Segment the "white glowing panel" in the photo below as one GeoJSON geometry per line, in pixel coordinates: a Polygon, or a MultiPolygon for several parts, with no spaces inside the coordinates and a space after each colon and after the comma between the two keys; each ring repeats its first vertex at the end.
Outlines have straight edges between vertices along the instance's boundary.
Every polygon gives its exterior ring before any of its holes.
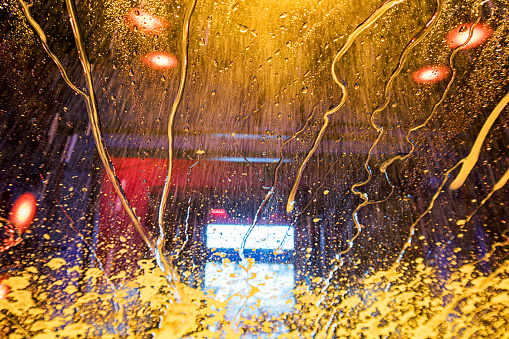
{"type": "MultiPolygon", "coordinates": [[[[283,226],[279,225],[275,226],[259,225],[253,228],[246,241],[245,249],[269,249],[294,250],[294,228],[289,226],[283,226]]],[[[249,230],[250,225],[237,225],[215,224],[208,224],[206,232],[207,239],[206,242],[208,248],[225,248],[236,249],[241,247],[242,240],[249,230]]]]}
{"type": "Polygon", "coordinates": [[[231,298],[228,303],[228,309],[226,317],[233,316],[240,310],[245,303],[246,307],[243,315],[258,314],[262,311],[267,311],[272,314],[275,314],[289,311],[294,307],[295,303],[293,292],[295,287],[294,274],[294,264],[260,263],[256,262],[247,270],[242,266],[235,262],[227,262],[223,263],[215,262],[207,262],[205,268],[204,291],[209,294],[214,295],[215,299],[222,302],[226,301],[231,298]]]}

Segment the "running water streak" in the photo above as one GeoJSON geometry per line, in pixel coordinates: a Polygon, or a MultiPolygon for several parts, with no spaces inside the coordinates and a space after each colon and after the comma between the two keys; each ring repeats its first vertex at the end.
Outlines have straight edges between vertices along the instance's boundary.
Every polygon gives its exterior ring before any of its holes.
{"type": "Polygon", "coordinates": [[[63,66],[60,62],[55,54],[51,50],[48,44],[46,35],[38,23],[35,21],[30,12],[29,5],[23,0],[18,0],[19,3],[26,18],[39,37],[44,49],[57,66],[64,80],[70,88],[80,95],[87,101],[87,106],[89,98],[86,93],[77,88],[70,80],[63,66]]]}
{"type": "Polygon", "coordinates": [[[314,154],[326,130],[329,123],[329,116],[339,110],[345,104],[347,97],[347,91],[346,87],[338,78],[336,74],[335,67],[338,60],[344,55],[354,42],[358,36],[360,34],[379,19],[389,9],[406,0],[392,0],[386,2],[376,10],[361,24],[351,33],[346,42],[336,55],[331,66],[331,74],[334,81],[340,88],[342,93],[341,101],[333,108],[324,113],[323,124],[311,148],[302,162],[298,170],[294,184],[290,192],[286,207],[286,212],[291,213],[296,202],[295,197],[302,178],[303,172],[309,160],[314,154]]]}
{"type": "Polygon", "coordinates": [[[189,35],[189,28],[192,15],[196,6],[197,0],[192,0],[191,4],[185,16],[181,39],[182,48],[180,79],[179,87],[170,112],[169,115],[167,128],[168,146],[168,155],[167,172],[164,185],[158,212],[158,218],[159,236],[157,240],[157,249],[161,256],[163,256],[165,241],[164,214],[169,194],[173,164],[173,131],[175,116],[182,97],[185,85],[187,74],[189,35]]]}
{"type": "MultiPolygon", "coordinates": [[[[66,4],[69,14],[70,21],[88,89],[88,94],[80,90],[71,83],[62,65],[47,44],[47,39],[43,31],[30,14],[29,7],[23,0],[19,0],[24,14],[27,19],[39,36],[45,50],[57,66],[64,80],[70,88],[82,96],[85,100],[87,111],[92,129],[97,151],[110,181],[124,209],[133,225],[153,254],[156,255],[156,248],[150,236],[143,225],[141,224],[128,199],[115,173],[114,167],[112,163],[103,140],[97,108],[93,83],[91,76],[90,65],[79,26],[76,12],[75,5],[71,0],[66,0],[66,4]]],[[[163,254],[160,264],[164,270],[168,270],[169,264],[163,254]]]]}
{"type": "Polygon", "coordinates": [[[482,146],[487,135],[493,125],[500,114],[509,102],[509,92],[505,94],[505,95],[493,110],[481,129],[468,156],[462,160],[463,164],[458,174],[453,182],[451,183],[450,188],[452,190],[456,190],[460,188],[463,184],[471,171],[477,162],[482,146]]]}
{"type": "MultiPolygon", "coordinates": [[[[129,202],[127,197],[117,176],[103,140],[96,103],[95,92],[91,75],[90,65],[78,21],[75,3],[71,0],[65,0],[66,6],[69,14],[69,18],[75,39],[76,44],[87,84],[89,100],[88,111],[94,137],[97,147],[98,153],[110,180],[121,202],[133,225],[145,242],[157,260],[163,272],[172,272],[171,266],[164,254],[161,247],[156,248],[154,243],[147,231],[141,223],[129,202]]],[[[174,285],[175,277],[168,276],[169,283],[174,285]]]]}

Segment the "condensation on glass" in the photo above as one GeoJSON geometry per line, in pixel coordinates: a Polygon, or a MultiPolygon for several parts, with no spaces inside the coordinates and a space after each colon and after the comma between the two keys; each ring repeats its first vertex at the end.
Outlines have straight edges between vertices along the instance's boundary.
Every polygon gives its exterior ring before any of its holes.
{"type": "Polygon", "coordinates": [[[0,338],[509,338],[508,204],[509,157],[509,3],[504,0],[271,1],[131,0],[78,1],[6,0],[0,4],[0,338]]]}

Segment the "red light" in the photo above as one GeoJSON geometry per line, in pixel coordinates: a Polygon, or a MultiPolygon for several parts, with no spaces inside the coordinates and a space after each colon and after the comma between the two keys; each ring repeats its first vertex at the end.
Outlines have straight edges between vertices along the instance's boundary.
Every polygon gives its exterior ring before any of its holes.
{"type": "Polygon", "coordinates": [[[169,26],[166,21],[157,17],[145,10],[137,8],[132,8],[126,15],[125,19],[128,24],[134,29],[138,29],[144,33],[156,33],[161,31],[165,29],[169,26]]]}
{"type": "Polygon", "coordinates": [[[177,59],[173,55],[163,52],[153,52],[146,55],[142,58],[143,62],[148,66],[155,69],[170,69],[175,67],[178,63],[177,59]]]}
{"type": "Polygon", "coordinates": [[[229,218],[229,216],[225,209],[211,209],[210,214],[215,218],[229,218]]]}
{"type": "Polygon", "coordinates": [[[449,68],[442,66],[429,66],[431,67],[426,67],[419,70],[412,74],[412,78],[415,82],[420,83],[427,83],[440,81],[446,79],[449,74],[449,68]]]}
{"type": "Polygon", "coordinates": [[[12,208],[10,214],[9,219],[18,229],[21,235],[27,230],[34,218],[36,213],[36,205],[37,201],[35,197],[32,193],[25,193],[17,199],[12,208]]]}
{"type": "MultiPolygon", "coordinates": [[[[446,42],[450,48],[455,48],[460,46],[467,41],[472,24],[463,24],[458,26],[453,29],[448,33],[446,42]]],[[[471,38],[468,42],[462,49],[467,49],[472,48],[478,46],[484,42],[488,38],[492,35],[492,30],[488,25],[478,24],[474,27],[471,38]]]]}

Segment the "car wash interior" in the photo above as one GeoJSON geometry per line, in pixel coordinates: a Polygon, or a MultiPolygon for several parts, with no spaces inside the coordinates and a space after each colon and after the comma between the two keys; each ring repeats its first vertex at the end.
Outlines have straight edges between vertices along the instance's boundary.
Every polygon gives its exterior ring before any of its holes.
{"type": "Polygon", "coordinates": [[[504,0],[213,0],[4,0],[0,5],[0,333],[2,338],[412,338],[506,338],[509,331],[509,184],[509,3],[504,0]]]}

